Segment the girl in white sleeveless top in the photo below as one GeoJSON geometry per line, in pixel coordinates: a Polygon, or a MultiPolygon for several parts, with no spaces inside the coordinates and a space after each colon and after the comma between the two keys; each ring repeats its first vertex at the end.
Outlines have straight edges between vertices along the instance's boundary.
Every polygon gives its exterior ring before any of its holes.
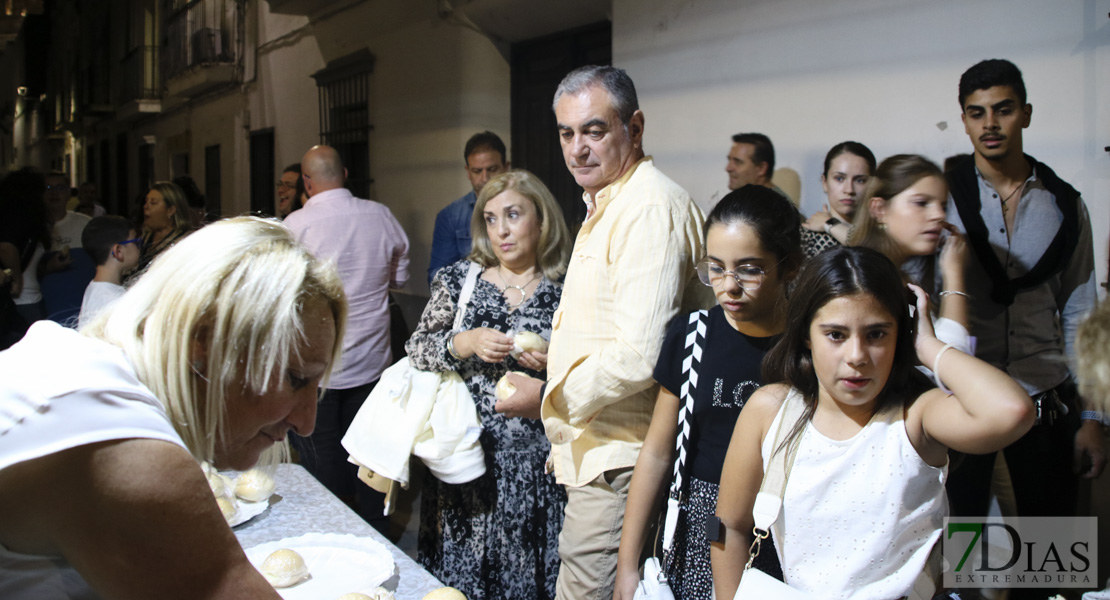
{"type": "Polygon", "coordinates": [[[968,453],[993,452],[1013,442],[1033,425],[1032,401],[1019,385],[1001,371],[936,339],[924,291],[912,285],[917,318],[910,316],[911,297],[892,262],[871,249],[843,247],[824,252],[806,264],[796,284],[783,337],[764,361],[764,380],[781,382],[755,392],[736,424],[722,475],[717,511],[724,527],[723,541],[713,546],[712,564],[717,598],[733,598],[752,542],[752,509],[783,406],[790,401],[806,405],[797,424],[786,423],[787,441],[800,436],[799,449],[788,477],[782,511],[773,531],[787,583],[813,597],[888,600],[909,596],[939,535],[947,507],[944,495],[948,448],[968,453]],[[913,368],[918,362],[935,370],[953,393],[937,390],[913,368]]]}

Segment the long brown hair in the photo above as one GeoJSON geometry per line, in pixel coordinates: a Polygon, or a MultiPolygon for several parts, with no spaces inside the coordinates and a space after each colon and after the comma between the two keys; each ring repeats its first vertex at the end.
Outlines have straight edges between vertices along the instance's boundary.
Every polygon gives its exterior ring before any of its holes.
{"type": "Polygon", "coordinates": [[[779,341],[765,357],[762,366],[762,377],[765,382],[785,382],[800,392],[806,404],[803,416],[791,431],[784,444],[794,439],[814,414],[820,389],[811,350],[807,345],[811,323],[816,313],[829,302],[840,297],[862,294],[870,295],[891,314],[896,323],[896,343],[893,364],[886,384],[877,397],[874,409],[876,413],[894,404],[911,402],[928,384],[913,367],[918,363],[914,346],[914,321],[908,312],[914,298],[904,284],[900,272],[887,257],[870,248],[837,246],[819,254],[805,263],[795,283],[793,294],[788,306],[786,327],[779,341]]]}
{"type": "Polygon", "coordinates": [[[849,246],[862,246],[874,249],[889,257],[901,253],[896,243],[887,233],[871,212],[871,199],[878,198],[887,204],[893,198],[926,177],[935,176],[944,179],[943,172],[935,163],[919,155],[907,154],[900,154],[889,157],[881,162],[869,181],[854,219],[854,226],[848,241],[849,246]]]}

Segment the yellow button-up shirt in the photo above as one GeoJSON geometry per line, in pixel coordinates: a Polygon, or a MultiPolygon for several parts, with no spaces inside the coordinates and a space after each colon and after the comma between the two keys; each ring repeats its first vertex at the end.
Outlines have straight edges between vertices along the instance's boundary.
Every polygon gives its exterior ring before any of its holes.
{"type": "Polygon", "coordinates": [[[704,255],[703,213],[683,189],[656,169],[650,157],[643,158],[617,181],[598,192],[594,200],[596,209],[577,234],[559,308],[554,315],[548,363],[549,378],[540,411],[552,447],[552,466],[558,483],[575,487],[585,485],[607,470],[633,466],[648,429],[658,388],[652,377],[668,321],[681,311],[704,307],[712,300],[696,277],[695,263],[704,255]]]}

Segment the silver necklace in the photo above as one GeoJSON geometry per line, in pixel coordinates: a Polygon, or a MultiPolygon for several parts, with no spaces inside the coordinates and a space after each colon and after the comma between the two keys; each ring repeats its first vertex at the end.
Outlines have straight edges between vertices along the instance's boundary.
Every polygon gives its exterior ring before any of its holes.
{"type": "Polygon", "coordinates": [[[508,297],[505,298],[507,304],[512,311],[524,304],[529,296],[524,289],[542,276],[542,272],[537,274],[527,282],[522,285],[512,285],[507,282],[501,272],[501,267],[499,264],[497,271],[498,276],[504,286],[501,291],[503,295],[510,289],[515,289],[520,293],[521,297],[520,301],[515,304],[509,301],[508,297]]]}

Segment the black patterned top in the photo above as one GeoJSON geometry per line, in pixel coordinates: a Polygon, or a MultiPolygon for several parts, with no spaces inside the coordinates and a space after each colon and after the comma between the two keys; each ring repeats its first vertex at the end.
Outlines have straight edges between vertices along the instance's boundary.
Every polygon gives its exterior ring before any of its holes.
{"type": "Polygon", "coordinates": [[[801,242],[804,255],[807,260],[827,249],[841,244],[832,236],[822,231],[817,232],[801,227],[801,242]]]}

